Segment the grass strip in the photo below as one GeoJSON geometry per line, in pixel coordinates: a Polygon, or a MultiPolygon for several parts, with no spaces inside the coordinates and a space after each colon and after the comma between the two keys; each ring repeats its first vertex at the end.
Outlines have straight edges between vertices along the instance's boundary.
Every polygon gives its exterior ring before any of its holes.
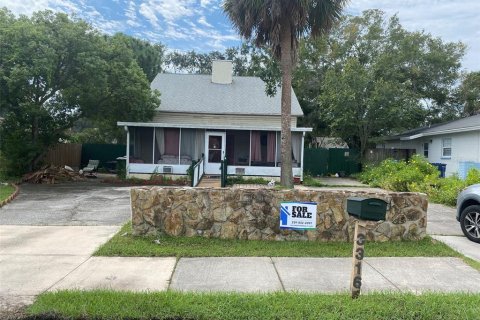
{"type": "Polygon", "coordinates": [[[377,293],[362,295],[354,301],[347,294],[321,294],[287,293],[282,292],[259,294],[225,293],[182,293],[173,291],[149,293],[141,293],[102,291],[62,291],[41,294],[27,312],[32,316],[50,315],[52,319],[198,319],[396,319],[477,319],[480,312],[480,294],[452,293],[447,294],[429,293],[418,295],[402,293],[377,293]]]}
{"type": "MultiPolygon", "coordinates": [[[[93,255],[100,256],[126,256],[163,257],[167,256],[180,257],[218,257],[227,256],[231,257],[238,256],[246,257],[250,256],[265,257],[352,257],[352,243],[342,242],[280,241],[229,240],[198,237],[177,237],[161,236],[157,237],[145,236],[133,236],[131,223],[127,223],[113,238],[99,248],[93,255]]],[[[367,242],[365,249],[366,257],[439,257],[443,256],[458,257],[462,256],[446,245],[429,237],[419,241],[375,242],[367,242]]]]}
{"type": "Polygon", "coordinates": [[[14,193],[15,189],[12,185],[8,185],[0,184],[0,203],[6,199],[12,194],[14,193]]]}

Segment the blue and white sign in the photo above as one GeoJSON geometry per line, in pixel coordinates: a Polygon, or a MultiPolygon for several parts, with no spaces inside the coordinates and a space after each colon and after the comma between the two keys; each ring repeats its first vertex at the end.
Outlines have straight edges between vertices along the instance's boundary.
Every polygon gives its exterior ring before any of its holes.
{"type": "Polygon", "coordinates": [[[282,202],[280,209],[280,228],[283,228],[299,230],[307,230],[316,229],[316,220],[317,204],[313,202],[282,202]]]}

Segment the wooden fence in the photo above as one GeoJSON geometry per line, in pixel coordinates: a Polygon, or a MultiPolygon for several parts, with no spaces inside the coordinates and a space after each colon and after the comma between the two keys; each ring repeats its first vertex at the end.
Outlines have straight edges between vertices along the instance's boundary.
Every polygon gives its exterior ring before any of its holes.
{"type": "Polygon", "coordinates": [[[61,166],[67,165],[75,169],[80,168],[81,160],[82,148],[82,144],[57,144],[50,149],[45,156],[43,160],[44,164],[50,164],[54,165],[61,166]]]}

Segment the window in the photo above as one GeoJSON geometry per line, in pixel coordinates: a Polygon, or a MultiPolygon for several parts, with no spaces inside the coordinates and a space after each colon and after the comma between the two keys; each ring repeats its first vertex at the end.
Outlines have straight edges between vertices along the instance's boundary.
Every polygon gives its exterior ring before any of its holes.
{"type": "Polygon", "coordinates": [[[428,159],[429,151],[429,143],[427,142],[423,144],[423,153],[424,157],[428,159]]]}
{"type": "Polygon", "coordinates": [[[442,157],[445,158],[451,158],[452,152],[452,147],[451,149],[452,143],[452,139],[450,138],[445,138],[443,139],[442,140],[442,157]]]}

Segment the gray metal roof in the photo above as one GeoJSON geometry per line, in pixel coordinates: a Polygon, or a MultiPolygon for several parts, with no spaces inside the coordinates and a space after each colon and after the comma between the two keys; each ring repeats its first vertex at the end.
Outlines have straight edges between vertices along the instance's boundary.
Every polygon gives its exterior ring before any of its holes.
{"type": "Polygon", "coordinates": [[[405,132],[397,136],[391,137],[386,140],[410,140],[415,139],[426,136],[431,136],[439,134],[445,134],[459,132],[480,131],[480,114],[447,122],[446,123],[436,124],[429,127],[424,127],[411,130],[405,132]]]}
{"type": "MultiPolygon", "coordinates": [[[[168,112],[202,113],[213,114],[236,114],[259,115],[281,115],[281,89],[277,89],[277,94],[273,97],[267,96],[265,92],[265,84],[260,78],[254,77],[233,77],[233,84],[216,84],[211,82],[211,75],[171,74],[162,73],[157,75],[151,84],[151,88],[161,91],[161,106],[156,110],[168,112]]],[[[292,88],[292,107],[291,112],[293,116],[303,116],[302,109],[292,88]]]]}

